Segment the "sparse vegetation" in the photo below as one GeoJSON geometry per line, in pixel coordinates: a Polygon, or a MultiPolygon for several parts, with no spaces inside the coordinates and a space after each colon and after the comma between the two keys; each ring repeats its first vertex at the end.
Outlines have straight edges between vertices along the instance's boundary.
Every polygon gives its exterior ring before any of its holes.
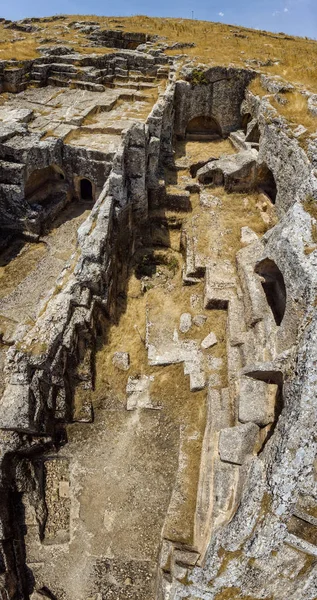
{"type": "Polygon", "coordinates": [[[310,114],[307,107],[307,99],[305,95],[295,90],[283,94],[286,101],[286,104],[281,104],[273,97],[270,101],[280,114],[288,120],[292,124],[296,126],[299,124],[303,125],[308,131],[310,133],[314,133],[317,128],[317,118],[310,114]]]}
{"type": "Polygon", "coordinates": [[[194,69],[191,74],[191,83],[193,86],[200,85],[206,85],[209,83],[207,77],[206,79],[205,72],[202,70],[198,69],[194,69]]]}

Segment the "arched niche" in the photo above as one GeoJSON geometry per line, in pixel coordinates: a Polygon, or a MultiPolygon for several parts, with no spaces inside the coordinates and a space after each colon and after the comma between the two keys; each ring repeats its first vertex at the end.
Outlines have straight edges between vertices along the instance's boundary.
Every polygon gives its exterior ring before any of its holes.
{"type": "Polygon", "coordinates": [[[258,169],[257,178],[257,185],[258,189],[266,194],[270,199],[273,204],[275,204],[277,193],[277,189],[276,182],[274,176],[272,172],[264,162],[258,169]]]}
{"type": "Polygon", "coordinates": [[[87,178],[82,178],[80,181],[80,198],[83,200],[93,200],[93,185],[91,181],[87,178]]]}
{"type": "Polygon", "coordinates": [[[221,138],[222,134],[221,129],[217,121],[213,117],[207,116],[199,116],[190,120],[187,126],[186,131],[186,138],[199,139],[214,139],[221,138]]]}
{"type": "Polygon", "coordinates": [[[33,201],[39,203],[41,200],[41,195],[43,200],[46,198],[50,184],[65,181],[65,175],[62,169],[57,165],[52,165],[39,169],[35,169],[30,175],[27,180],[24,187],[25,197],[31,205],[33,201]]]}
{"type": "Polygon", "coordinates": [[[261,278],[262,286],[266,296],[267,301],[270,307],[276,323],[279,326],[282,322],[285,313],[286,303],[286,288],[283,275],[279,268],[273,260],[267,258],[256,264],[255,271],[261,278]]]}

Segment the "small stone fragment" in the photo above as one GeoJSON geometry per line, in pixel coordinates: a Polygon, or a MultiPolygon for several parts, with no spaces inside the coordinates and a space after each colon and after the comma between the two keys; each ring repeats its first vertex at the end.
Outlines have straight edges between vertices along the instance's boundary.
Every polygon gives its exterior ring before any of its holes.
{"type": "Polygon", "coordinates": [[[130,358],[129,353],[125,352],[115,352],[113,356],[112,361],[113,365],[119,369],[125,371],[129,369],[130,365],[130,358]]]}
{"type": "Polygon", "coordinates": [[[207,349],[217,344],[217,340],[218,341],[216,336],[212,331],[211,333],[207,335],[201,343],[201,347],[205,349],[207,349]]]}
{"type": "Polygon", "coordinates": [[[209,369],[215,370],[219,370],[221,369],[223,365],[223,361],[222,358],[218,358],[211,355],[208,355],[207,358],[207,362],[209,369]]]}
{"type": "Polygon", "coordinates": [[[192,318],[190,313],[183,313],[180,318],[180,322],[179,329],[182,333],[187,333],[191,327],[192,323],[192,318]]]}
{"type": "Polygon", "coordinates": [[[62,498],[69,498],[70,494],[69,482],[64,480],[63,480],[59,482],[59,497],[62,498]]]}
{"type": "Polygon", "coordinates": [[[257,240],[258,238],[257,234],[250,228],[246,226],[241,228],[241,243],[245,245],[247,245],[257,240]]]}
{"type": "Polygon", "coordinates": [[[207,319],[208,318],[204,315],[196,315],[193,319],[193,323],[198,327],[202,327],[205,323],[207,319]]]}
{"type": "Polygon", "coordinates": [[[297,138],[298,138],[303,135],[307,132],[307,129],[302,125],[298,125],[294,131],[293,129],[293,135],[297,138]]]}

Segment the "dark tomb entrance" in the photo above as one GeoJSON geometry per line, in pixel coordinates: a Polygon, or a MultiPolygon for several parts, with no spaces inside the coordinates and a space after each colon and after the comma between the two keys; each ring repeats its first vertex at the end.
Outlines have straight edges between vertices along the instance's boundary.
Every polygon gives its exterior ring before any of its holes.
{"type": "Polygon", "coordinates": [[[84,178],[80,180],[80,193],[81,199],[86,200],[93,200],[93,195],[92,184],[88,179],[84,178]]]}

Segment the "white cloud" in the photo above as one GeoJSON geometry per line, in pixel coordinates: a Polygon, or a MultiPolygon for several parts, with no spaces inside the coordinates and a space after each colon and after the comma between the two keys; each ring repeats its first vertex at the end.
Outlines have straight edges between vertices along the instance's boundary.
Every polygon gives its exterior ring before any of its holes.
{"type": "Polygon", "coordinates": [[[219,12],[218,15],[222,17],[224,16],[224,13],[223,12],[219,12]]]}
{"type": "MultiPolygon", "coordinates": [[[[277,10],[273,12],[272,15],[274,17],[278,16],[282,13],[281,12],[280,10],[277,10]]],[[[286,7],[285,7],[282,12],[284,13],[288,13],[289,11],[290,10],[286,7]]]]}

